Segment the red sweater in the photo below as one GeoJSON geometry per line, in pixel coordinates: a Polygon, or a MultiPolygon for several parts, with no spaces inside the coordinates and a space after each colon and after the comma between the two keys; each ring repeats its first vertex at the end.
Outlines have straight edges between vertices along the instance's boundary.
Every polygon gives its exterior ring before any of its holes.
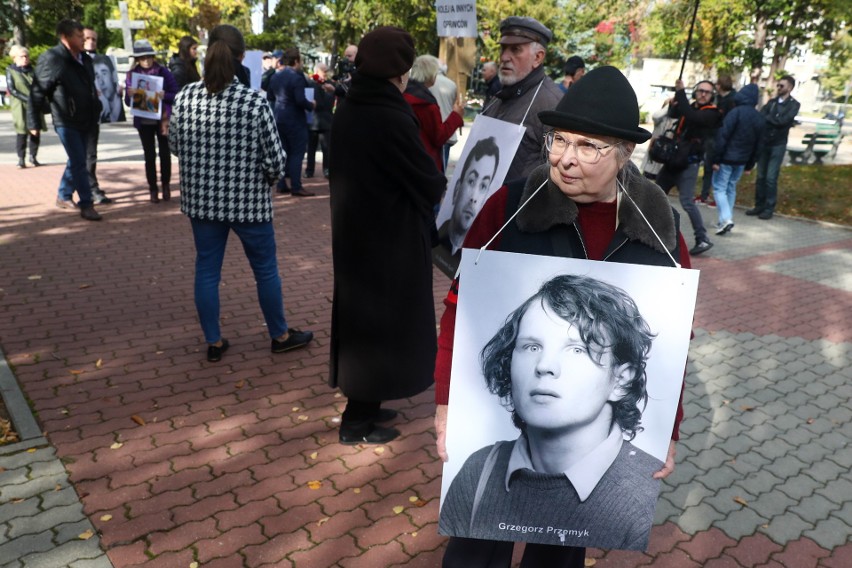
{"type": "MultiPolygon", "coordinates": [[[[436,405],[448,405],[458,291],[458,278],[453,281],[444,303],[447,308],[441,318],[435,369],[435,387],[436,405]]],[[[601,260],[606,249],[615,234],[616,202],[606,203],[578,204],[578,221],[590,260],[601,260]]],[[[488,242],[505,222],[505,214],[508,191],[504,185],[488,200],[472,225],[465,238],[464,247],[478,249],[488,242]]],[[[682,235],[678,234],[680,250],[680,262],[683,268],[691,268],[691,264],[688,249],[682,235]]],[[[682,399],[684,394],[682,389],[674,424],[672,435],[673,440],[679,440],[679,425],[683,417],[682,399]]],[[[498,248],[501,239],[499,234],[488,248],[493,251],[498,248]]]]}

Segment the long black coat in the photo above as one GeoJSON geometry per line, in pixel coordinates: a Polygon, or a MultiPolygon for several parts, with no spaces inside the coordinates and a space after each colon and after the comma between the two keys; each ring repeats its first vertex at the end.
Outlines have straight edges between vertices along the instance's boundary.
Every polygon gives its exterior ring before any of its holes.
{"type": "Polygon", "coordinates": [[[349,92],[334,115],[330,140],[330,177],[334,287],[332,318],[330,386],[339,387],[347,397],[363,401],[391,400],[413,396],[432,385],[436,346],[436,333],[432,284],[431,235],[434,225],[434,208],[446,187],[446,180],[421,144],[416,117],[398,89],[388,81],[355,75],[349,92]]]}

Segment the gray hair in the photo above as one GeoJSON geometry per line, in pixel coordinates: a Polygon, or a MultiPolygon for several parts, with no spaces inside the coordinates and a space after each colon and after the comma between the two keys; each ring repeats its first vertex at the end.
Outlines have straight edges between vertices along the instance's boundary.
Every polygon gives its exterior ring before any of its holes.
{"type": "Polygon", "coordinates": [[[23,55],[28,55],[29,51],[26,47],[19,45],[13,45],[10,49],[9,53],[10,57],[14,58],[23,55]]]}
{"type": "Polygon", "coordinates": [[[434,82],[440,69],[440,65],[439,60],[435,57],[429,54],[418,56],[414,61],[410,74],[410,78],[425,84],[429,84],[434,82]]]}

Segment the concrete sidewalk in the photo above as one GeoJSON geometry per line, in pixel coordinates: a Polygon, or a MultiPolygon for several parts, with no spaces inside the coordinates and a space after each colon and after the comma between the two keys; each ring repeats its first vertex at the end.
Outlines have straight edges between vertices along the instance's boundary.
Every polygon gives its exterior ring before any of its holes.
{"type": "MultiPolygon", "coordinates": [[[[432,391],[396,403],[402,437],[380,448],[340,446],[335,436],[344,399],[326,386],[331,288],[329,206],[326,180],[305,180],[317,198],[275,197],[276,227],[288,320],[295,327],[314,329],[317,339],[306,351],[271,355],[250,271],[236,242],[229,247],[221,287],[223,332],[233,345],[220,364],[207,364],[192,297],[194,251],[189,226],[177,202],[148,204],[142,164],[103,162],[100,183],[118,203],[100,208],[105,221],[93,224],[52,206],[62,165],[20,170],[7,163],[0,170],[0,345],[44,432],[0,452],[0,567],[147,567],[340,567],[439,566],[445,539],[436,534],[441,467],[434,448],[432,391]]],[[[665,484],[648,553],[589,551],[589,561],[605,568],[644,566],[838,568],[852,566],[852,366],[852,325],[852,230],[781,217],[762,222],[736,211],[736,228],[694,263],[702,272],[677,469],[665,484]]],[[[434,288],[438,313],[448,282],[437,270],[434,288]]],[[[703,207],[706,222],[711,225],[716,212],[703,207]]]]}

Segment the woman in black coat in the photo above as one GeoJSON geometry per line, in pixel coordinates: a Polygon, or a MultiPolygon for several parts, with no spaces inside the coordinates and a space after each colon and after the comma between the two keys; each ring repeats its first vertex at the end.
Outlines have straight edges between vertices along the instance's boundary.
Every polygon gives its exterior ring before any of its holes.
{"type": "Polygon", "coordinates": [[[364,36],[359,46],[351,89],[335,114],[332,122],[330,176],[334,278],[334,296],[332,317],[330,386],[339,387],[349,399],[341,421],[340,442],[346,444],[388,442],[400,434],[396,429],[376,425],[395,417],[395,411],[379,408],[382,401],[414,396],[432,385],[436,342],[431,257],[434,211],[447,183],[420,141],[417,119],[402,95],[415,54],[412,37],[401,28],[380,27],[364,36]]]}

